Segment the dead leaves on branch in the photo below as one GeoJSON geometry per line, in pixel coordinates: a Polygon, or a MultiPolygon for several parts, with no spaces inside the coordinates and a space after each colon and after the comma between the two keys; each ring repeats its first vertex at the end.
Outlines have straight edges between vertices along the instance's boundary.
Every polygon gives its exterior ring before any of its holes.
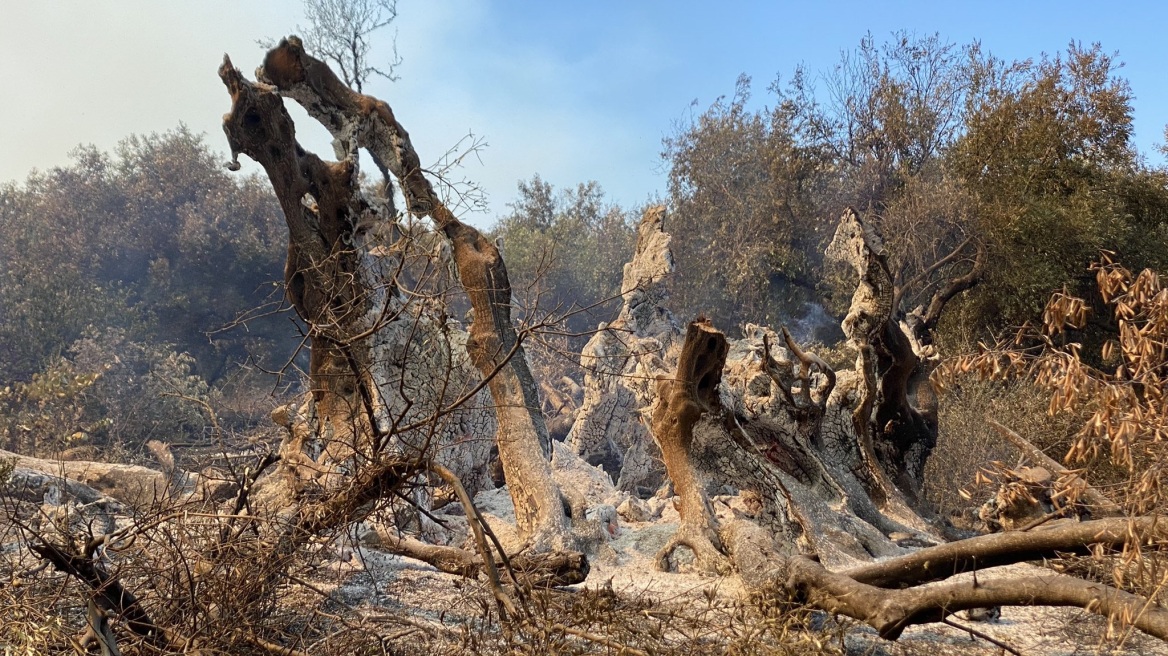
{"type": "Polygon", "coordinates": [[[1159,274],[1147,268],[1136,275],[1106,255],[1092,267],[1103,302],[1110,308],[1114,318],[1115,334],[1100,349],[1101,368],[1084,361],[1081,344],[1070,341],[1073,331],[1086,327],[1091,308],[1086,301],[1062,291],[1054,294],[1043,313],[1042,327],[1024,326],[1012,339],[991,345],[981,344],[978,352],[949,359],[934,372],[933,381],[941,388],[958,386],[962,375],[973,375],[983,380],[1004,381],[1028,379],[1050,394],[1049,415],[1067,412],[1081,415],[1083,422],[1063,460],[1080,465],[1105,459],[1129,473],[1125,491],[1130,511],[1142,514],[1161,506],[1164,499],[1161,481],[1168,472],[1168,451],[1161,445],[1168,436],[1168,293],[1159,274]]]}

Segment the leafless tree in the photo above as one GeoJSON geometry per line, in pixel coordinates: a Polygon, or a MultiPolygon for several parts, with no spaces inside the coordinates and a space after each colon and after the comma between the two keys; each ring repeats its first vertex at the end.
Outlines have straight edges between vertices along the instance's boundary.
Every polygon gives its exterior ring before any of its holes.
{"type": "Polygon", "coordinates": [[[390,26],[398,16],[397,0],[305,0],[304,5],[308,26],[299,28],[307,50],[336,67],[345,83],[360,93],[372,75],[391,81],[399,79],[395,71],[401,60],[396,48],[396,33],[392,41],[392,56],[384,68],[370,60],[374,34],[390,26]]]}

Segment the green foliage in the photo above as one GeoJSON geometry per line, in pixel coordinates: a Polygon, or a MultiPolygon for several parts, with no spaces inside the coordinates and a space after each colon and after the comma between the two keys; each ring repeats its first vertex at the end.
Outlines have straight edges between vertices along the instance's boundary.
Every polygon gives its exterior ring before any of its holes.
{"type": "Polygon", "coordinates": [[[0,442],[7,449],[28,453],[49,453],[72,447],[90,444],[139,451],[148,440],[179,441],[200,438],[205,422],[200,405],[209,399],[208,385],[191,371],[195,362],[190,355],[177,353],[168,347],[128,340],[123,330],[111,329],[101,333],[89,332],[71,346],[66,356],[57,358],[27,383],[12,383],[0,389],[0,442]]]}
{"type": "Polygon", "coordinates": [[[198,373],[211,380],[219,378],[230,363],[255,355],[267,361],[279,361],[290,351],[292,335],[286,320],[270,316],[250,322],[246,330],[218,331],[244,313],[280,298],[279,284],[286,240],[278,206],[267,187],[255,177],[239,181],[229,176],[201,138],[182,128],[164,134],[125,139],[112,157],[89,146],[76,150],[73,165],[31,174],[24,184],[0,187],[0,227],[8,238],[0,245],[0,353],[0,381],[27,381],[91,327],[118,327],[134,340],[172,343],[195,356],[198,373]]]}
{"type": "Polygon", "coordinates": [[[800,68],[784,83],[773,83],[774,107],[750,109],[750,79],[740,78],[733,98],[719,100],[665,142],[678,270],[675,299],[682,314],[710,313],[724,323],[793,321],[813,301],[842,316],[855,281],[824,266],[821,254],[842,208],[851,204],[882,228],[903,310],[949,304],[942,330],[998,331],[1037,315],[1050,293],[1066,286],[1074,293],[1091,284],[1086,265],[1105,249],[1140,267],[1163,267],[1168,256],[1168,172],[1148,167],[1131,145],[1131,93],[1114,60],[1097,46],[1070,45],[1066,53],[1033,61],[1004,62],[983,52],[976,43],[962,48],[933,36],[897,35],[882,45],[867,37],[831,71],[814,74],[800,68]],[[953,285],[966,276],[978,284],[953,285]]]}
{"type": "Polygon", "coordinates": [[[974,292],[964,315],[992,328],[1018,324],[1038,314],[1051,292],[1066,286],[1074,293],[1085,294],[1094,286],[1086,267],[1105,249],[1138,266],[1164,267],[1168,242],[1168,192],[1164,172],[1145,169],[1132,144],[1131,92],[1127,82],[1118,76],[1118,64],[1097,45],[1088,49],[1072,44],[1066,54],[1017,65],[976,90],[971,99],[965,133],[950,153],[950,165],[974,196],[979,209],[978,228],[997,261],[1010,265],[996,267],[983,286],[974,292]]]}
{"type": "Polygon", "coordinates": [[[569,315],[566,322],[569,330],[577,332],[593,330],[599,322],[608,320],[620,301],[614,297],[619,294],[623,265],[631,255],[635,241],[635,217],[606,201],[598,183],[590,182],[558,193],[536,174],[530,182],[519,182],[519,198],[511,205],[513,214],[501,220],[491,235],[502,240],[504,255],[513,289],[518,301],[528,308],[555,315],[569,315]]]}
{"type": "Polygon", "coordinates": [[[674,296],[686,316],[708,311],[729,326],[748,320],[777,321],[783,307],[801,301],[814,286],[809,277],[817,258],[812,255],[824,235],[805,221],[817,214],[812,201],[819,188],[813,172],[815,155],[804,150],[792,139],[790,113],[778,110],[772,113],[747,111],[750,79],[740,77],[735,95],[729,100],[719,99],[688,128],[665,141],[665,156],[671,161],[670,192],[674,207],[670,227],[678,270],[674,296]],[[801,232],[798,227],[805,224],[812,229],[801,232]]]}
{"type": "Polygon", "coordinates": [[[201,405],[211,396],[206,382],[193,372],[196,362],[189,354],[176,352],[170,345],[130,341],[122,331],[112,329],[104,332],[87,334],[70,348],[67,363],[79,375],[97,377],[85,398],[84,417],[97,418],[98,429],[88,435],[91,441],[122,446],[137,450],[149,440],[180,441],[201,438],[206,420],[201,405]]]}
{"type": "Polygon", "coordinates": [[[27,383],[17,382],[0,389],[0,435],[5,449],[26,453],[40,453],[59,450],[79,443],[89,434],[89,429],[96,430],[105,426],[100,418],[92,427],[83,422],[85,392],[96,382],[99,374],[77,373],[65,360],[59,360],[37,374],[27,383]]]}
{"type": "MultiPolygon", "coordinates": [[[[914,237],[916,233],[902,228],[914,222],[928,229],[919,239],[934,241],[935,225],[952,224],[945,207],[924,218],[915,203],[896,203],[905,197],[919,198],[948,183],[935,164],[958,132],[960,102],[967,74],[961,63],[973,51],[959,49],[934,37],[919,38],[903,35],[880,47],[869,36],[830,73],[815,76],[799,67],[787,83],[775,82],[770,88],[777,101],[773,108],[749,110],[750,79],[740,77],[733,99],[719,101],[665,142],[665,155],[670,163],[670,195],[675,211],[675,239],[679,263],[678,292],[686,314],[708,312],[734,324],[750,321],[776,323],[797,318],[810,302],[819,302],[840,314],[851,294],[851,282],[837,284],[824,268],[822,253],[833,232],[840,210],[849,205],[874,213],[891,240],[914,237]]],[[[895,263],[907,272],[924,269],[911,257],[895,263]]],[[[896,248],[893,253],[908,253],[911,248],[896,248]]]]}

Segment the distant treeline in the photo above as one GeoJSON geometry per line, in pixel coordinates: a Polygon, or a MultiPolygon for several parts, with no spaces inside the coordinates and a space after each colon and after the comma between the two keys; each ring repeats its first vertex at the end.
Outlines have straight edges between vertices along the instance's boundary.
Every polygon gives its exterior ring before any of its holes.
{"type": "MultiPolygon", "coordinates": [[[[770,106],[752,108],[750,79],[740,78],[732,96],[718,100],[664,140],[663,158],[669,173],[667,231],[672,234],[676,264],[672,306],[684,319],[704,313],[730,332],[746,322],[793,323],[802,337],[829,341],[854,288],[854,278],[825,266],[823,253],[843,207],[854,206],[882,229],[903,309],[911,309],[953,291],[937,330],[940,339],[956,347],[1039,318],[1050,293],[1060,290],[1095,298],[1089,264],[1107,250],[1131,268],[1168,269],[1168,170],[1150,165],[1132,143],[1132,93],[1115,60],[1099,47],[1070,46],[1065,53],[1012,63],[994,58],[975,44],[961,47],[936,37],[901,34],[882,44],[867,37],[828,72],[799,69],[770,85],[770,106]]],[[[607,206],[594,183],[557,194],[537,177],[519,186],[519,199],[498,226],[513,279],[530,282],[540,279],[545,305],[585,306],[618,290],[620,265],[628,255],[634,213],[607,206]]]]}
{"type": "Polygon", "coordinates": [[[23,183],[0,187],[0,336],[0,415],[7,420],[8,442],[69,443],[99,436],[139,444],[152,437],[175,440],[201,427],[206,418],[192,400],[205,400],[212,386],[225,384],[233,366],[250,360],[276,369],[292,355],[299,340],[289,312],[279,313],[286,238],[283,217],[265,179],[230,174],[201,138],[181,128],[161,135],[127,138],[111,155],[86,146],[75,151],[71,165],[31,174],[23,183]],[[236,320],[249,313],[257,316],[241,325],[236,320]]]}
{"type": "MultiPolygon", "coordinates": [[[[667,224],[678,270],[672,281],[672,308],[684,320],[703,312],[732,333],[745,322],[792,325],[799,338],[830,342],[855,280],[827,266],[822,253],[842,208],[852,205],[881,227],[903,308],[923,307],[947,289],[955,289],[935,335],[952,349],[1037,318],[1051,292],[1063,289],[1089,297],[1094,284],[1087,267],[1105,249],[1130,268],[1168,269],[1168,170],[1148,163],[1132,144],[1131,90],[1103,49],[1073,45],[1064,53],[1016,63],[995,59],[975,44],[962,47],[934,37],[899,35],[883,45],[866,39],[829,72],[799,70],[770,86],[771,105],[751,103],[751,80],[741,78],[732,96],[717,101],[664,139],[663,158],[669,173],[667,224]]],[[[265,178],[230,174],[206,141],[182,128],[161,135],[128,138],[111,153],[80,147],[72,163],[0,187],[0,427],[11,445],[43,427],[56,443],[101,437],[137,444],[146,438],[199,431],[206,417],[183,399],[224,399],[242,362],[279,369],[302,341],[281,288],[287,229],[265,178]]],[[[519,185],[519,195],[492,231],[502,244],[520,312],[564,316],[563,332],[549,342],[563,363],[616,307],[622,267],[632,251],[640,209],[615,206],[594,181],[558,191],[537,175],[519,185]]],[[[1080,338],[1092,340],[1090,323],[1080,338]]]]}

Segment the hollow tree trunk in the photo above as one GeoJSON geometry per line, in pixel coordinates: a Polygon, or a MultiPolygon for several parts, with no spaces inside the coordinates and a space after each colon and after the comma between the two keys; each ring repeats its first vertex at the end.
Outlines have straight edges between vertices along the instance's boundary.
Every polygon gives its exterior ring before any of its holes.
{"type": "MultiPolygon", "coordinates": [[[[341,162],[327,163],[298,146],[294,126],[277,94],[247,81],[226,57],[219,74],[232,96],[232,109],[223,119],[234,158],[244,152],[266,168],[290,228],[285,278],[289,299],[307,326],[312,343],[309,398],[302,409],[282,408],[272,418],[290,429],[278,457],[264,460],[279,463],[278,475],[246,481],[238,491],[234,511],[224,516],[218,540],[202,557],[213,561],[228,553],[255,567],[234,568],[249,577],[239,587],[243,606],[261,605],[283,581],[299,550],[310,540],[364,519],[379,501],[399,492],[426,471],[442,471],[457,481],[456,475],[432,464],[444,436],[469,426],[458,418],[462,403],[473,398],[479,387],[465,384],[452,346],[460,342],[447,325],[410,303],[397,285],[408,244],[383,204],[369,203],[361,192],[353,148],[341,162]],[[259,497],[258,510],[265,517],[253,534],[234,520],[259,497]],[[312,441],[324,447],[319,454],[311,454],[312,441]]],[[[65,551],[42,535],[33,551],[91,588],[103,607],[128,620],[134,631],[157,638],[167,650],[186,650],[190,642],[153,623],[130,594],[92,558],[97,542],[91,539],[83,552],[65,551]]],[[[482,377],[503,375],[519,344],[507,313],[498,311],[498,297],[489,297],[483,313],[501,317],[467,339],[465,349],[481,370],[491,363],[497,371],[482,371],[482,377]],[[511,333],[501,333],[501,320],[511,333]]],[[[496,250],[492,261],[476,230],[457,231],[461,225],[452,216],[442,224],[457,251],[469,244],[488,254],[479,270],[482,290],[511,292],[496,250]]],[[[565,558],[529,559],[541,581],[575,582],[587,575],[587,561],[581,554],[563,554],[565,558]]],[[[132,471],[132,480],[170,486],[169,474],[132,471]]],[[[557,491],[552,502],[542,505],[563,514],[557,491]]],[[[425,549],[402,550],[426,559],[425,549]]],[[[460,260],[475,270],[465,251],[460,260]]]]}
{"type": "MultiPolygon", "coordinates": [[[[842,374],[840,384],[830,388],[833,378],[810,373],[786,382],[777,372],[792,367],[785,355],[777,360],[766,353],[745,365],[741,359],[727,366],[728,345],[724,336],[703,319],[689,324],[675,375],[659,379],[651,426],[678,496],[681,522],[677,536],[658,556],[664,566],[672,549],[682,545],[694,551],[701,569],[717,571],[725,568],[725,550],[717,537],[721,528],[709,509],[706,490],[727,485],[747,492],[755,505],[753,519],[801,553],[813,553],[826,562],[844,564],[903,553],[898,541],[934,541],[927,523],[894,497],[893,490],[880,488],[885,503],[878,505],[871,496],[871,473],[853,426],[853,405],[862,405],[862,382],[842,374]],[[752,378],[762,378],[771,385],[763,396],[761,382],[752,378]]],[[[770,337],[763,337],[764,348],[771,345],[770,337]]]]}
{"type": "Polygon", "coordinates": [[[878,367],[881,383],[875,421],[879,457],[903,492],[915,501],[920,492],[925,462],[935,446],[938,420],[936,392],[929,377],[940,361],[933,342],[935,330],[944,310],[950,301],[981,282],[985,270],[986,248],[969,237],[904,286],[894,290],[893,313],[877,343],[878,367]],[[935,290],[926,304],[903,312],[900,306],[908,287],[928,282],[932,273],[944,269],[952,271],[961,256],[972,249],[973,255],[967,269],[958,275],[937,281],[935,290]]]}
{"type": "Polygon", "coordinates": [[[707,491],[727,486],[748,491],[757,502],[756,519],[775,535],[782,535],[802,552],[817,553],[825,562],[840,563],[900,553],[904,545],[938,540],[934,527],[916,511],[888,473],[896,463],[881,463],[875,441],[883,437],[872,424],[884,388],[890,388],[877,371],[877,345],[891,319],[892,292],[879,236],[850,210],[844,216],[829,254],[843,259],[855,269],[860,280],[844,329],[857,353],[856,369],[834,372],[823,360],[799,347],[784,328],[780,333],[748,324],[742,340],[729,342],[707,321],[694,322],[688,329],[674,370],[660,359],[653,374],[659,380],[649,400],[652,405],[649,431],[658,444],[679,500],[682,522],[677,536],[659,555],[663,566],[677,545],[693,549],[703,569],[725,569],[724,548],[719,544],[717,523],[705,501],[707,491]],[[717,377],[716,393],[700,389],[717,377]]]}
{"type": "MultiPolygon", "coordinates": [[[[722,379],[727,349],[726,339],[704,319],[690,323],[675,376],[660,378],[652,426],[678,494],[682,521],[675,539],[666,549],[689,546],[705,569],[721,569],[731,562],[749,589],[786,598],[864,621],[886,639],[896,639],[910,625],[941,621],[959,610],[1010,605],[1075,606],[1135,627],[1160,639],[1168,639],[1168,613],[1145,598],[1105,585],[1043,571],[1004,578],[946,581],[963,572],[1104,549],[1130,549],[1139,544],[1162,543],[1166,536],[1160,517],[1053,523],[1030,531],[987,535],[906,553],[892,544],[919,542],[924,535],[898,537],[885,523],[850,504],[824,508],[825,488],[812,483],[812,468],[823,468],[819,475],[836,477],[820,483],[847,486],[847,479],[823,461],[827,441],[845,434],[853,414],[845,407],[821,427],[823,442],[781,440],[783,453],[779,458],[761,448],[759,420],[726,405],[736,397],[722,379]],[[751,518],[736,518],[719,527],[705,496],[701,481],[722,474],[758,496],[758,507],[751,518]],[[875,564],[855,549],[858,544],[872,556],[892,556],[875,564]]],[[[787,403],[804,396],[811,377],[804,376],[798,393],[781,393],[787,403]]],[[[810,391],[810,398],[837,398],[810,391]]],[[[781,369],[777,362],[763,368],[781,369]]]]}
{"type": "MultiPolygon", "coordinates": [[[[490,389],[497,419],[497,442],[522,538],[539,547],[564,540],[569,524],[551,475],[550,450],[535,383],[510,316],[511,291],[505,265],[496,247],[474,228],[459,221],[439,199],[421,169],[419,156],[387,103],[347,88],[325,64],[306,54],[297,38],[286,39],[268,53],[257,78],[298,102],[332,133],[344,151],[366,148],[381,171],[389,171],[399,182],[411,214],[431,217],[451,244],[454,261],[475,313],[465,345],[466,353],[490,389]]],[[[366,283],[362,290],[325,288],[315,305],[306,295],[301,314],[327,326],[339,323],[337,317],[370,317],[384,325],[357,324],[337,337],[321,329],[322,354],[313,358],[330,402],[317,405],[345,417],[354,432],[370,431],[376,444],[395,425],[393,412],[386,412],[382,395],[364,393],[365,389],[385,390],[378,375],[379,358],[363,359],[351,334],[369,335],[372,340],[389,340],[394,319],[408,326],[419,321],[391,306],[401,302],[384,269],[342,258],[338,266],[323,269],[330,276],[337,268],[348,274],[343,285],[366,283]],[[347,371],[372,379],[354,386],[351,395],[347,371]],[[359,411],[372,418],[363,425],[353,417],[359,411]]],[[[289,133],[272,152],[251,149],[265,167],[276,169],[272,184],[286,187],[280,201],[295,219],[305,215],[299,199],[311,193],[320,212],[331,210],[329,193],[336,191],[348,210],[340,214],[335,231],[322,219],[318,234],[359,239],[372,207],[347,198],[359,188],[352,176],[354,156],[337,165],[322,165],[310,160],[298,167],[280,163],[276,156],[299,150],[289,133]],[[305,170],[322,178],[320,183],[296,186],[296,174],[305,170]]],[[[300,274],[309,279],[333,250],[319,247],[298,254],[300,274]]],[[[391,240],[366,250],[392,254],[391,240]]],[[[416,364],[412,371],[433,375],[434,367],[416,364]]],[[[248,113],[234,111],[246,129],[248,113]]],[[[389,352],[405,348],[402,343],[387,344],[389,352]]],[[[240,142],[236,152],[247,147],[241,135],[232,138],[240,142]]]]}
{"type": "Polygon", "coordinates": [[[459,362],[456,333],[405,296],[396,283],[410,244],[381,204],[368,201],[361,192],[355,158],[332,163],[307,152],[296,142],[295,129],[279,95],[245,80],[227,61],[219,71],[233,98],[232,110],[223,120],[233,154],[245,153],[264,166],[279,200],[290,232],[285,277],[288,298],[307,325],[311,341],[310,402],[300,409],[286,410],[284,423],[292,429],[282,451],[281,478],[295,489],[314,486],[335,487],[347,474],[390,453],[421,460],[433,457],[457,461],[451,465],[462,475],[472,474],[473,462],[486,460],[487,448],[481,441],[462,439],[495,428],[490,412],[476,409],[486,405],[484,398],[437,419],[457,397],[473,387],[475,377],[459,362]]]}
{"type": "MultiPolygon", "coordinates": [[[[875,231],[850,210],[843,216],[829,255],[855,268],[860,281],[845,328],[858,355],[858,368],[839,377],[840,396],[830,399],[838,379],[825,363],[769,329],[747,324],[744,339],[733,343],[728,362],[733,397],[740,399],[746,412],[780,427],[760,428],[765,453],[783,467],[797,469],[817,479],[829,498],[848,499],[853,506],[895,506],[900,514],[913,514],[905,507],[915,501],[924,462],[936,438],[935,413],[917,411],[917,387],[932,361],[925,362],[916,343],[907,341],[892,313],[893,290],[883,247],[875,231]],[[851,429],[832,422],[844,405],[851,411],[851,429]],[[830,467],[849,469],[849,474],[823,474],[822,456],[826,456],[830,467]],[[824,450],[821,457],[790,441],[798,440],[824,450]]],[[[585,371],[585,400],[566,441],[584,458],[607,469],[623,490],[644,492],[654,487],[662,473],[644,453],[655,455],[652,429],[643,420],[659,392],[649,381],[674,369],[676,352],[669,349],[681,335],[667,309],[661,282],[672,269],[668,234],[662,230],[662,221],[647,214],[639,229],[637,249],[624,274],[625,305],[617,319],[597,332],[580,355],[585,371]]],[[[877,513],[871,507],[860,511],[873,519],[877,513]]]]}

